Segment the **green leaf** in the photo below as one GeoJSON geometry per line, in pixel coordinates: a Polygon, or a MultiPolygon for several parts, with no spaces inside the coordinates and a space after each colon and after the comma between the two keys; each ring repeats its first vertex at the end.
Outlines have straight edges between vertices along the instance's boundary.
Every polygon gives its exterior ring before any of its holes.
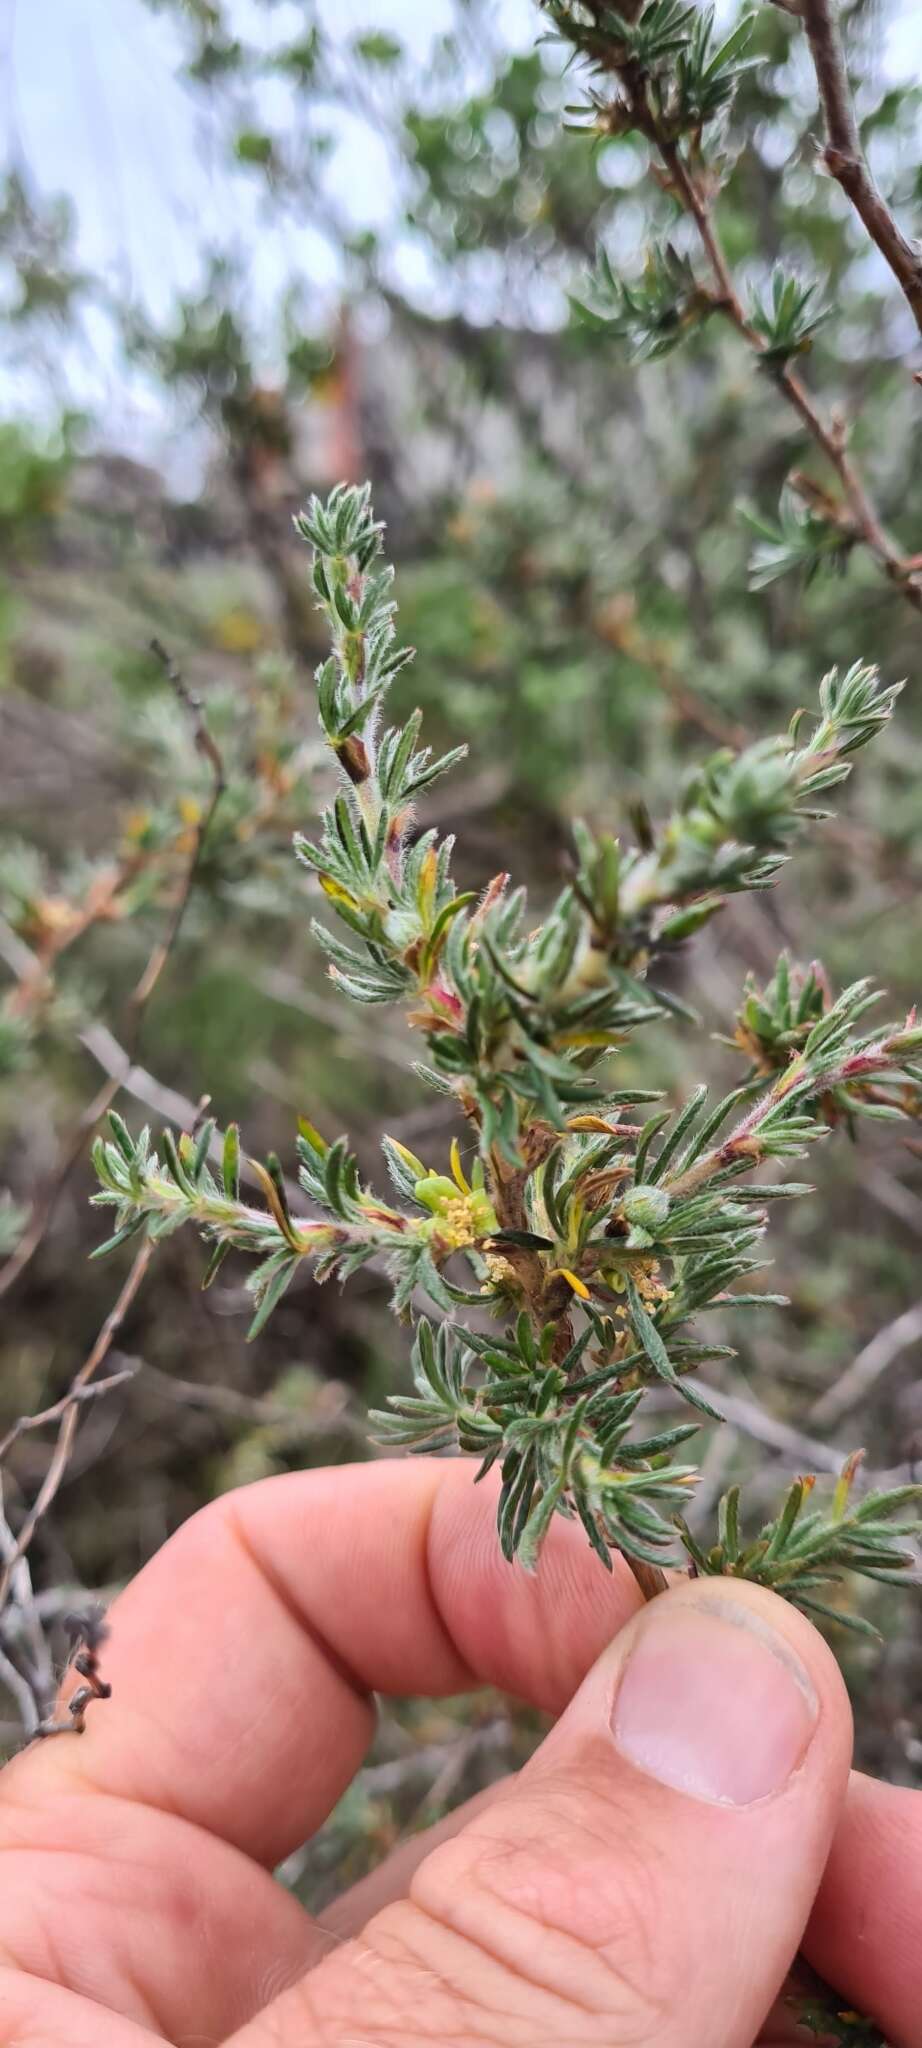
{"type": "Polygon", "coordinates": [[[161,1145],[166,1163],[173,1180],[181,1191],[189,1197],[194,1197],[195,1187],[188,1175],[182,1162],[177,1144],[172,1132],[169,1128],[165,1128],[161,1134],[161,1145]]]}
{"type": "Polygon", "coordinates": [[[231,1123],[226,1130],[224,1140],[222,1158],[222,1178],[224,1190],[229,1200],[235,1201],[239,1198],[240,1180],[240,1131],[237,1123],[231,1123]]]}
{"type": "Polygon", "coordinates": [[[563,1490],[562,1477],[546,1490],[532,1507],[518,1541],[516,1555],[520,1564],[529,1574],[536,1570],[543,1541],[557,1510],[563,1490]]]}
{"type": "Polygon", "coordinates": [[[215,1133],[216,1123],[215,1118],[208,1118],[203,1123],[197,1135],[194,1151],[189,1170],[190,1179],[197,1186],[207,1163],[211,1143],[215,1133]]]}
{"type": "Polygon", "coordinates": [[[646,1309],[632,1279],[628,1278],[626,1285],[632,1323],[639,1341],[657,1376],[675,1388],[681,1397],[713,1420],[719,1422],[724,1419],[686,1379],[678,1375],[670,1359],[662,1338],[646,1309]]]}
{"type": "Polygon", "coordinates": [[[287,1254],[277,1254],[256,1272],[252,1284],[254,1293],[258,1292],[258,1306],[247,1334],[247,1341],[252,1341],[261,1331],[288,1287],[300,1262],[298,1258],[287,1254]]]}
{"type": "Polygon", "coordinates": [[[129,1130],[123,1119],[117,1111],[109,1110],[108,1123],[113,1139],[127,1164],[132,1167],[135,1157],[135,1146],[129,1130]]]}
{"type": "Polygon", "coordinates": [[[207,1265],[202,1281],[202,1291],[207,1290],[213,1282],[230,1248],[229,1244],[226,1240],[216,1243],[207,1265]]]}
{"type": "Polygon", "coordinates": [[[352,50],[363,62],[382,68],[392,68],[401,61],[403,54],[403,46],[397,39],[382,31],[367,31],[352,37],[352,50]]]}
{"type": "Polygon", "coordinates": [[[239,162],[246,165],[267,168],[273,160],[275,151],[271,136],[261,131],[251,130],[242,130],[237,134],[234,144],[235,154],[239,162]]]}

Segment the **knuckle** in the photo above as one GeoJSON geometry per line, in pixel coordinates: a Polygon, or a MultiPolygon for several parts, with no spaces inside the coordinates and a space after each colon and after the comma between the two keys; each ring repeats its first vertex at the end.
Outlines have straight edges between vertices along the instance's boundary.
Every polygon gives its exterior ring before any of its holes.
{"type": "Polygon", "coordinates": [[[276,2048],[336,2048],[348,2041],[350,2048],[454,2048],[500,2048],[493,2035],[478,2028],[472,2020],[472,2003],[452,1980],[454,1969],[422,1913],[403,1900],[378,1914],[363,1933],[308,1975],[277,2008],[282,2021],[276,2048]]]}
{"type": "Polygon", "coordinates": [[[692,1959],[670,1903],[666,1855],[644,1836],[634,1809],[590,1762],[583,1773],[544,1774],[484,1810],[463,1832],[436,1848],[414,1875],[409,1895],[375,1916],[361,1936],[330,1956],[301,1983],[289,2008],[296,2025],[278,2036],[280,2048],[308,2039],[323,2048],[346,2039],[361,2048],[561,2048],[612,2048],[653,2048],[675,2037],[676,2017],[685,2010],[692,1959]]]}
{"type": "Polygon", "coordinates": [[[610,2043],[613,2019],[623,2048],[650,2048],[668,2033],[670,2020],[682,2007],[687,1984],[684,1946],[666,1895],[664,1855],[640,1833],[635,1813],[605,1782],[605,1770],[588,1770],[583,1781],[570,1768],[564,1777],[548,1775],[491,1806],[462,1834],[438,1847],[416,1873],[410,1896],[434,1924],[450,1931],[515,1979],[533,2003],[544,2001],[558,2016],[562,1999],[582,2027],[573,2041],[610,2043]]]}

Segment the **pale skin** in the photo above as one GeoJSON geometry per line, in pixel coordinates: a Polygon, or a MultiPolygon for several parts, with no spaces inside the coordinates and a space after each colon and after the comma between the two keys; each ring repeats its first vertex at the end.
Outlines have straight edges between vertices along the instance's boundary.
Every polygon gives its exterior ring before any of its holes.
{"type": "Polygon", "coordinates": [[[895,2048],[922,2048],[922,1797],[849,1774],[852,1725],[835,1660],[807,1623],[769,1594],[716,1581],[673,1589],[645,1610],[625,1568],[607,1577],[576,1530],[558,1521],[534,1580],[499,1558],[490,1480],[475,1489],[467,1464],[396,1461],[274,1479],[221,1500],[181,1529],[115,1605],[104,1665],[114,1696],[90,1712],[86,1734],[32,1746],[0,1778],[0,2043],[6,2048],[295,2048],[738,2048],[796,2041],[779,1992],[799,1945],[851,2003],[875,2015],[895,2048]],[[415,1840],[316,1924],[272,1878],[273,1867],[322,1823],[363,1761],[374,1729],[373,1693],[442,1697],[493,1683],[560,1716],[532,1763],[430,1837],[415,1840]]]}

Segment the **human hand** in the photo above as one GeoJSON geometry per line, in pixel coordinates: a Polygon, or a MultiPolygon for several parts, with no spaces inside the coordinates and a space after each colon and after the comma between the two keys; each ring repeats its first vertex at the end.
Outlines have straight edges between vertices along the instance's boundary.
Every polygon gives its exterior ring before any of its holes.
{"type": "Polygon", "coordinates": [[[143,2048],[157,2037],[183,2048],[584,2048],[742,2048],[800,2040],[777,1996],[798,1946],[855,2006],[874,2012],[895,2048],[922,2048],[922,1796],[848,1776],[851,1718],[833,1657],[806,1621],[771,1595],[726,1580],[683,1584],[643,1610],[627,1570],[604,1574],[573,1527],[557,1520],[533,1580],[498,1557],[489,1480],[475,1489],[466,1463],[380,1463],[275,1479],[221,1499],[185,1526],[117,1602],[105,1663],[114,1698],[90,1716],[85,1736],[32,1747],[0,1779],[0,2043],[9,2048],[143,2048]],[[493,1683],[561,1716],[524,1770],[427,1837],[416,1838],[316,1924],[271,1877],[272,1868],[322,1823],[360,1765],[374,1726],[373,1692],[442,1696],[493,1683]]]}

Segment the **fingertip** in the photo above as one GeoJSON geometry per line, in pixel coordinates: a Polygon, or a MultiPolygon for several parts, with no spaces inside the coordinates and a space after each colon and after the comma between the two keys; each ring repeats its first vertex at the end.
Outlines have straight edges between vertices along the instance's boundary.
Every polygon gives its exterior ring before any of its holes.
{"type": "Polygon", "coordinates": [[[612,1737],[624,1760],[675,1789],[721,1804],[747,1805],[782,1791],[795,1772],[807,1774],[810,1800],[821,1808],[831,1833],[832,1816],[845,1797],[851,1757],[852,1721],[847,1691],[832,1653],[811,1624],[778,1596],[749,1583],[719,1578],[680,1581],[630,1616],[602,1654],[539,1756],[549,1758],[592,1733],[612,1737]]]}
{"type": "Polygon", "coordinates": [[[811,1621],[790,1602],[777,1593],[748,1580],[719,1576],[687,1580],[671,1589],[668,1598],[691,1608],[707,1609],[728,1621],[748,1619],[750,1626],[774,1644],[776,1650],[786,1649],[805,1675],[816,1696],[821,1717],[825,1720],[828,1732],[835,1735],[837,1749],[850,1755],[853,1738],[852,1712],[846,1685],[833,1650],[811,1621]]]}

